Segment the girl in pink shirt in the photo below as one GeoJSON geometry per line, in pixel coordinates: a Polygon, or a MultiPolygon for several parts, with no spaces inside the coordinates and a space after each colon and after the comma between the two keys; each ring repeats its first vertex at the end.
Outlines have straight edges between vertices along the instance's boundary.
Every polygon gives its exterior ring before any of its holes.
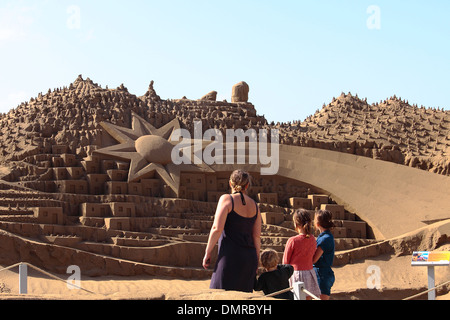
{"type": "MultiPolygon", "coordinates": [[[[290,279],[290,286],[297,282],[303,282],[306,289],[317,297],[320,297],[320,288],[319,288],[316,274],[313,268],[313,259],[317,246],[316,240],[312,234],[312,220],[308,211],[302,209],[295,212],[293,218],[294,226],[299,235],[289,239],[286,245],[283,260],[283,264],[291,264],[294,268],[294,273],[290,279]]],[[[308,296],[309,299],[312,299],[308,296]]]]}

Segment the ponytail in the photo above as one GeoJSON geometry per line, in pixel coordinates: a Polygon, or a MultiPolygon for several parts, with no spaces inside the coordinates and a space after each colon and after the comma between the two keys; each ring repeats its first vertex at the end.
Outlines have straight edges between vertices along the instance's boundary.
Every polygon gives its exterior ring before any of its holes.
{"type": "Polygon", "coordinates": [[[293,216],[293,221],[295,226],[300,226],[304,229],[306,233],[306,237],[309,238],[312,234],[312,220],[310,215],[308,211],[304,209],[300,209],[295,212],[293,216]]]}
{"type": "Polygon", "coordinates": [[[324,210],[320,210],[316,212],[316,216],[317,222],[321,227],[328,230],[334,228],[335,226],[332,219],[332,214],[330,211],[324,210]]]}

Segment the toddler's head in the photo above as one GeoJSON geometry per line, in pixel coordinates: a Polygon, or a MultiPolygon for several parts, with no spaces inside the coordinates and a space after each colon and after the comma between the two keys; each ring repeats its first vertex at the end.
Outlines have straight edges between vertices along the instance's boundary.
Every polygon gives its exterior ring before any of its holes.
{"type": "Polygon", "coordinates": [[[279,259],[278,254],[275,250],[271,249],[265,249],[261,254],[261,263],[263,267],[267,270],[272,269],[278,265],[279,259]]]}

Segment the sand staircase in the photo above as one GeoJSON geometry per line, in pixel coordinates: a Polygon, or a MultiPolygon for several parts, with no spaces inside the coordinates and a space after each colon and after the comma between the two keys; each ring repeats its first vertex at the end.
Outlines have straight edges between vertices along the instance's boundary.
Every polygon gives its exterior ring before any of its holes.
{"type": "MultiPolygon", "coordinates": [[[[124,264],[117,263],[116,270],[107,271],[117,274],[123,274],[123,265],[140,264],[143,270],[155,270],[164,270],[178,277],[192,277],[201,278],[210,276],[210,271],[204,271],[200,265],[213,221],[216,203],[212,203],[175,199],[161,199],[132,196],[123,196],[110,204],[94,203],[92,214],[88,212],[90,207],[84,204],[79,204],[79,216],[67,216],[63,224],[57,224],[42,220],[35,213],[35,207],[68,207],[68,203],[82,198],[68,197],[65,201],[56,195],[54,200],[47,194],[34,192],[11,190],[2,190],[0,194],[0,229],[12,235],[19,237],[29,245],[39,243],[42,250],[59,250],[66,251],[65,255],[79,251],[95,260],[100,256],[105,261],[124,261],[124,264]],[[139,205],[147,210],[127,210],[141,201],[145,201],[139,205]]],[[[273,248],[282,256],[287,240],[296,234],[293,228],[292,215],[300,203],[314,214],[312,207],[318,206],[335,211],[337,229],[334,231],[336,239],[336,250],[347,250],[372,244],[375,240],[367,239],[366,224],[361,221],[357,221],[357,217],[331,201],[328,196],[318,195],[311,195],[309,201],[294,199],[288,208],[269,203],[260,202],[259,206],[262,213],[263,222],[261,239],[262,249],[273,248]]],[[[100,267],[85,270],[92,275],[102,275],[105,271],[100,267]]],[[[54,261],[56,273],[63,261],[54,261]]],[[[45,267],[49,263],[42,260],[40,266],[45,267]]],[[[94,195],[86,198],[98,200],[94,195]]]]}

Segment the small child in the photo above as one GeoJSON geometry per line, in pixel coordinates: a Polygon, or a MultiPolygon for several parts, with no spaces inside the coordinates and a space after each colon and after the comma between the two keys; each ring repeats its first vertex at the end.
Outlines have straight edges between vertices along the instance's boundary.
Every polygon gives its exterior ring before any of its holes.
{"type": "MultiPolygon", "coordinates": [[[[289,279],[292,275],[294,270],[291,265],[279,265],[278,263],[279,261],[278,254],[275,250],[271,249],[267,249],[261,253],[261,264],[266,270],[258,279],[255,285],[255,291],[259,291],[263,290],[264,294],[266,295],[284,290],[285,289],[290,288],[289,283],[289,279]]],[[[291,291],[283,293],[273,297],[279,299],[293,300],[293,292],[291,291]]]]}
{"type": "Polygon", "coordinates": [[[331,289],[335,281],[335,276],[332,267],[334,259],[335,249],[335,242],[331,230],[334,226],[332,219],[332,215],[329,211],[321,210],[316,213],[314,221],[316,226],[321,232],[317,239],[317,249],[313,259],[314,265],[314,269],[316,273],[321,292],[320,300],[330,300],[331,289]]]}
{"type": "MultiPolygon", "coordinates": [[[[316,274],[313,268],[313,257],[316,251],[317,245],[316,241],[312,233],[312,220],[308,211],[301,209],[294,213],[293,218],[294,226],[299,235],[294,237],[290,238],[286,244],[283,260],[283,264],[289,264],[293,266],[295,270],[290,280],[290,285],[292,286],[297,282],[303,282],[305,286],[305,289],[317,297],[320,297],[320,290],[316,274]]],[[[307,296],[308,301],[312,299],[310,296],[307,296]]]]}

